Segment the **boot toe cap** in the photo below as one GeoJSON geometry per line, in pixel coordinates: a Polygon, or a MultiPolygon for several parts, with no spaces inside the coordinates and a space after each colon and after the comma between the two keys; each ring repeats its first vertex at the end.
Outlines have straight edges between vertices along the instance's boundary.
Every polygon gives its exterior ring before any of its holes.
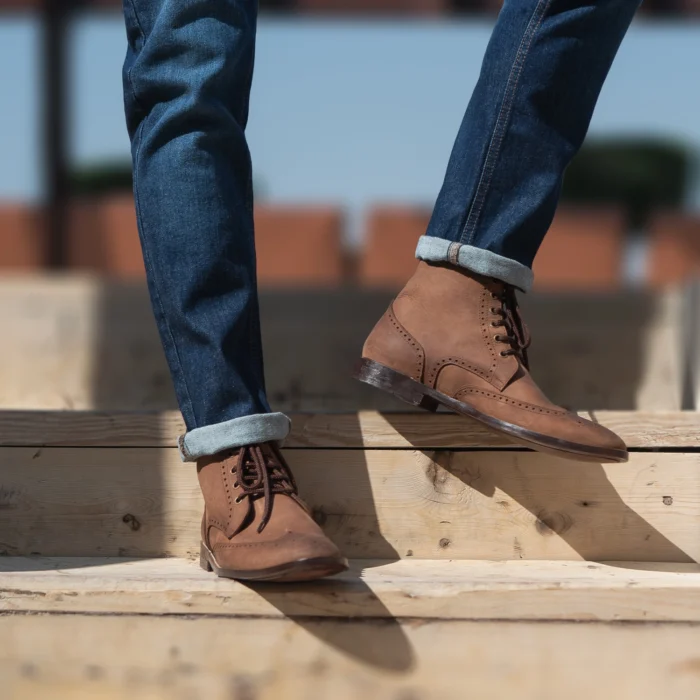
{"type": "Polygon", "coordinates": [[[620,456],[627,455],[627,447],[624,441],[615,433],[609,429],[599,424],[592,421],[577,417],[577,423],[579,430],[575,434],[587,445],[614,453],[620,453],[620,456]]]}
{"type": "Polygon", "coordinates": [[[248,573],[251,577],[263,579],[267,571],[271,573],[287,567],[291,569],[298,565],[310,562],[323,562],[330,572],[324,575],[339,572],[347,568],[347,562],[336,545],[325,536],[313,533],[299,533],[289,531],[277,538],[263,541],[220,544],[212,549],[220,569],[238,573],[242,579],[248,573]]]}

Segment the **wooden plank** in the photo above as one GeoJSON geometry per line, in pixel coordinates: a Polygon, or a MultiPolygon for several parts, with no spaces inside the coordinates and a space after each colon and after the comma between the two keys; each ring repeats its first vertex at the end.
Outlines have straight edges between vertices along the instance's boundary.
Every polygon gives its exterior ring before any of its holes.
{"type": "Polygon", "coordinates": [[[682,408],[683,357],[685,353],[683,329],[687,319],[684,315],[682,290],[672,290],[662,295],[642,292],[634,293],[574,295],[527,295],[523,300],[523,315],[532,332],[533,343],[530,354],[533,375],[543,390],[555,403],[575,409],[672,411],[682,408]]]}
{"type": "Polygon", "coordinates": [[[176,409],[177,405],[150,308],[148,297],[142,284],[104,283],[84,275],[56,276],[5,276],[0,281],[0,320],[10,341],[0,347],[0,408],[148,410],[176,409]]]}
{"type": "Polygon", "coordinates": [[[404,560],[389,563],[378,560],[353,560],[351,570],[334,579],[303,586],[248,586],[217,578],[201,570],[195,562],[175,559],[130,560],[23,558],[8,557],[0,559],[0,612],[85,613],[159,615],[163,614],[283,617],[313,616],[347,618],[620,621],[655,621],[700,622],[700,567],[696,564],[655,564],[635,563],[591,564],[586,562],[518,561],[507,562],[404,560]]]}
{"type": "Polygon", "coordinates": [[[684,302],[684,311],[687,321],[684,327],[684,344],[686,348],[684,371],[683,402],[683,408],[700,411],[700,315],[698,311],[700,307],[700,280],[696,278],[688,284],[684,302]]]}
{"type": "MultiPolygon", "coordinates": [[[[0,346],[0,408],[107,410],[169,410],[177,407],[144,284],[108,282],[77,276],[50,278],[29,276],[0,279],[0,321],[10,341],[0,346]]],[[[678,292],[659,294],[623,292],[593,296],[529,295],[524,301],[524,315],[533,332],[532,363],[534,374],[552,400],[563,405],[588,410],[680,410],[682,403],[684,341],[682,331],[686,320],[678,292]]],[[[357,290],[340,290],[321,293],[267,290],[260,295],[268,391],[274,408],[290,412],[354,411],[362,409],[405,411],[405,405],[350,378],[365,338],[390,301],[392,294],[357,290]]]]}
{"type": "MultiPolygon", "coordinates": [[[[287,449],[310,448],[472,449],[477,448],[522,449],[497,432],[486,429],[477,422],[447,413],[380,413],[373,410],[344,414],[292,414],[292,431],[285,443],[287,449]]],[[[167,447],[176,445],[178,436],[186,430],[180,412],[162,412],[22,411],[0,410],[0,446],[129,447],[167,447]]],[[[581,416],[594,420],[620,434],[631,449],[700,448],[700,413],[687,412],[580,412],[581,416]]]]}
{"type": "MultiPolygon", "coordinates": [[[[504,436],[486,428],[477,422],[447,413],[381,413],[372,410],[345,414],[292,414],[293,428],[285,446],[289,448],[411,448],[444,449],[511,448],[517,447],[504,436]]],[[[690,411],[649,412],[635,411],[596,411],[592,412],[579,412],[581,416],[601,424],[619,434],[631,449],[700,448],[700,414],[690,411]]]]}
{"type": "MultiPolygon", "coordinates": [[[[618,560],[687,562],[700,561],[700,454],[668,453],[638,453],[624,466],[577,463],[535,453],[494,451],[344,450],[287,450],[302,492],[327,532],[350,558],[618,560]]],[[[4,448],[0,450],[0,552],[10,555],[40,554],[50,556],[197,556],[202,503],[193,467],[182,463],[174,449],[140,448],[4,448]]]]}
{"type": "Polygon", "coordinates": [[[4,693],[13,700],[26,700],[49,697],[53,700],[182,700],[205,697],[210,700],[354,700],[365,697],[374,700],[502,700],[508,698],[587,700],[598,697],[625,700],[696,700],[700,692],[697,649],[700,644],[700,625],[638,625],[510,622],[428,621],[401,624],[393,621],[254,619],[186,619],[177,617],[12,615],[0,617],[0,670],[4,693]]]}

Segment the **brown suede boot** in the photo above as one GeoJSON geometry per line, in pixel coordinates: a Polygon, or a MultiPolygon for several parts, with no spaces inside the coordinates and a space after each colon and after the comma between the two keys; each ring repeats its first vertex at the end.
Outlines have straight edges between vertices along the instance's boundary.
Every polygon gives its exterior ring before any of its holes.
{"type": "Polygon", "coordinates": [[[356,376],[362,381],[385,390],[410,403],[434,411],[440,403],[456,413],[471,417],[532,448],[579,460],[606,462],[624,462],[628,457],[625,443],[612,432],[551,403],[534,382],[528,370],[527,348],[530,342],[520,317],[514,289],[498,281],[445,265],[421,262],[416,272],[371,333],[363,349],[363,357],[356,376]]]}
{"type": "Polygon", "coordinates": [[[240,448],[199,460],[197,466],[199,482],[205,499],[205,511],[202,524],[201,566],[208,571],[214,571],[218,576],[249,581],[308,581],[339,573],[347,569],[347,561],[310,516],[308,508],[299,497],[293,475],[277,447],[272,442],[240,448]]]}

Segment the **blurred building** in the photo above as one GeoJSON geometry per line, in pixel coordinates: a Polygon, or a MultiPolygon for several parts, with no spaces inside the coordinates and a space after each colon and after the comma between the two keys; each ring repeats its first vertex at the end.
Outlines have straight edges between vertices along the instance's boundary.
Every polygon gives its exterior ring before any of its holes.
{"type": "MultiPolygon", "coordinates": [[[[142,277],[143,271],[132,197],[124,186],[88,195],[73,190],[66,155],[65,103],[67,92],[65,64],[66,19],[71,12],[120,10],[122,0],[0,0],[0,12],[32,12],[44,22],[43,60],[45,67],[45,90],[50,104],[43,130],[47,202],[43,207],[15,202],[0,203],[0,269],[19,271],[58,269],[86,270],[120,277],[142,277]]],[[[378,200],[362,221],[364,246],[358,251],[345,247],[347,220],[342,206],[275,206],[263,204],[256,211],[257,237],[261,284],[268,286],[327,287],[346,285],[393,288],[400,286],[416,266],[412,253],[417,238],[424,232],[430,213],[423,202],[410,206],[388,205],[378,200]]],[[[631,281],[656,286],[676,283],[700,272],[700,218],[685,213],[680,205],[668,207],[662,202],[649,212],[644,226],[646,263],[640,273],[629,274],[628,253],[639,239],[639,228],[631,224],[623,205],[607,201],[599,205],[578,203],[561,209],[536,264],[538,285],[543,289],[617,289],[631,281]]],[[[260,0],[263,11],[294,15],[404,17],[409,16],[494,15],[502,5],[502,0],[260,0]]],[[[646,0],[641,12],[648,17],[700,16],[700,0],[646,0]]]]}

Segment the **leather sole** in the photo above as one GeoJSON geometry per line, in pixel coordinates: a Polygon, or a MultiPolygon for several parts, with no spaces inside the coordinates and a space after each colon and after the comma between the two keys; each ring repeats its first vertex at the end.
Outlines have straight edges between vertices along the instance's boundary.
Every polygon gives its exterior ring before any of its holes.
{"type": "Polygon", "coordinates": [[[387,392],[412,405],[435,413],[441,404],[455,413],[475,419],[488,427],[506,435],[514,441],[540,451],[575,460],[603,463],[620,463],[628,461],[628,454],[626,450],[609,449],[571,442],[535,432],[487,415],[468,404],[452,398],[375,361],[365,358],[359,362],[353,376],[360,381],[387,392]]]}
{"type": "Polygon", "coordinates": [[[213,554],[205,544],[201,542],[200,555],[200,566],[206,571],[213,572],[219,577],[251,582],[300,582],[317,580],[347,571],[348,565],[347,559],[343,558],[323,557],[298,560],[261,570],[246,570],[242,571],[226,569],[219,567],[213,554]]]}

